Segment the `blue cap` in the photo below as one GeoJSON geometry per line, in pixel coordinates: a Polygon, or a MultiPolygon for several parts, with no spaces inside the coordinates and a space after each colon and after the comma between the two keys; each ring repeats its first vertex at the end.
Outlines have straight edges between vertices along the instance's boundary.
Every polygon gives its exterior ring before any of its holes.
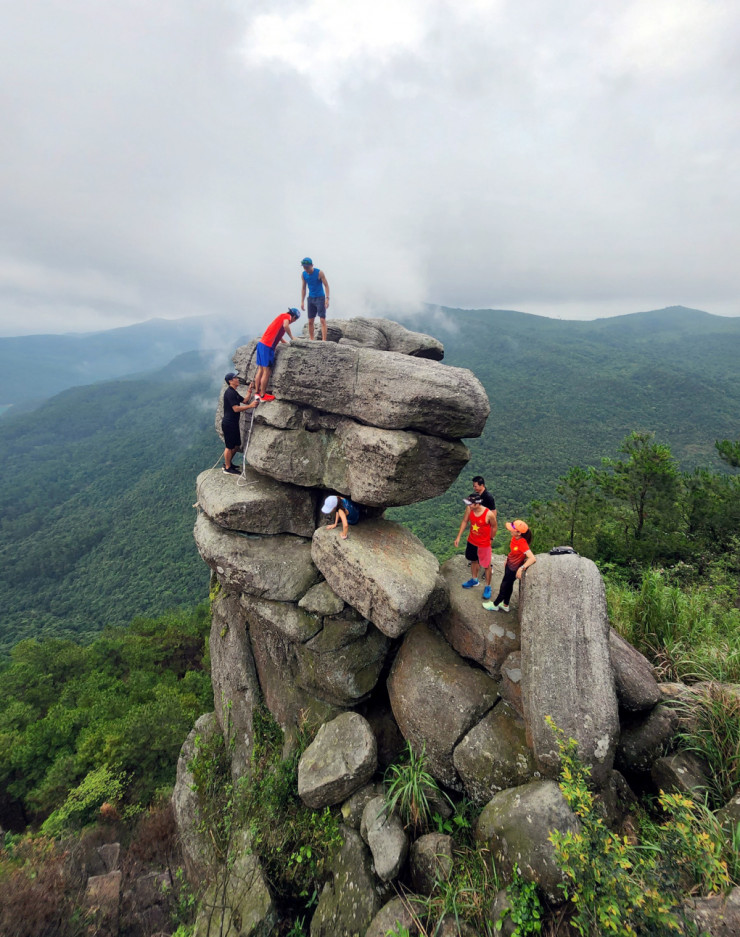
{"type": "Polygon", "coordinates": [[[300,312],[297,308],[293,307],[288,308],[288,312],[297,318],[300,318],[300,312]]]}
{"type": "Polygon", "coordinates": [[[309,257],[304,257],[302,261],[301,260],[301,265],[306,266],[313,266],[313,262],[311,258],[309,257]]]}
{"type": "Polygon", "coordinates": [[[225,376],[225,380],[227,383],[234,379],[239,377],[239,375],[235,372],[228,372],[225,376]]]}

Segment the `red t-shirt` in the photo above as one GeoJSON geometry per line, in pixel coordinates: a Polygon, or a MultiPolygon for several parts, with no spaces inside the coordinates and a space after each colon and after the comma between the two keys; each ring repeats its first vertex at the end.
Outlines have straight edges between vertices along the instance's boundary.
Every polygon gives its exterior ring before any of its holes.
{"type": "Polygon", "coordinates": [[[469,520],[470,524],[470,530],[468,540],[472,545],[479,547],[489,547],[491,544],[491,524],[485,522],[486,518],[490,518],[490,512],[486,509],[483,513],[477,516],[471,511],[469,520]]]}
{"type": "Polygon", "coordinates": [[[518,569],[524,562],[526,558],[526,554],[530,549],[530,545],[523,536],[518,538],[512,535],[510,546],[510,551],[507,557],[506,565],[512,569],[518,569]]]}
{"type": "Polygon", "coordinates": [[[271,323],[265,331],[261,339],[262,344],[274,349],[284,335],[286,323],[289,326],[292,316],[288,313],[283,313],[276,317],[271,323]]]}

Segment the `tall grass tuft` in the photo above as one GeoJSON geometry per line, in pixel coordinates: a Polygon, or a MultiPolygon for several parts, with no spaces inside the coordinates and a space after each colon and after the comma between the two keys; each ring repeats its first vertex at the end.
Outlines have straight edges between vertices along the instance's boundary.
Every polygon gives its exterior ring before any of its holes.
{"type": "Polygon", "coordinates": [[[606,584],[609,612],[612,625],[621,635],[651,660],[664,680],[679,680],[689,683],[707,680],[723,682],[740,682],[740,610],[730,602],[730,593],[717,590],[710,586],[694,585],[680,586],[670,582],[665,571],[652,569],[644,572],[639,589],[607,579],[606,584]]]}

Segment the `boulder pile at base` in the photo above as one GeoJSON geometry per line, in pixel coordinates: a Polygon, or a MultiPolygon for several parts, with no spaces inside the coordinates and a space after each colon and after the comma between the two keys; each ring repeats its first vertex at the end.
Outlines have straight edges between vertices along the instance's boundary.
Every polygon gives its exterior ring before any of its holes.
{"type": "MultiPolygon", "coordinates": [[[[319,731],[300,759],[297,790],[306,805],[318,810],[341,804],[344,842],[313,914],[310,935],[375,935],[409,924],[409,906],[396,897],[392,884],[400,879],[427,893],[437,867],[448,869],[453,860],[449,836],[413,841],[395,816],[382,809],[382,773],[407,741],[417,754],[425,751],[428,769],[443,788],[468,798],[482,810],[474,834],[495,859],[504,885],[514,865],[555,901],[561,879],[547,834],[579,828],[557,785],[558,749],[549,718],[579,745],[580,757],[590,765],[608,815],[614,816],[630,783],[648,786],[655,771],[664,786],[686,789],[701,779],[701,766],[676,764],[663,757],[666,744],[679,728],[672,695],[661,690],[646,659],[609,629],[603,580],[593,562],[575,555],[540,556],[514,590],[511,613],[490,613],[481,608],[481,589],[460,589],[470,570],[461,554],[440,565],[413,533],[383,516],[386,507],[410,504],[445,493],[470,458],[462,439],[481,435],[490,410],[485,391],[471,371],[444,365],[441,343],[385,319],[331,320],[327,342],[300,339],[278,346],[270,390],[279,398],[242,414],[242,439],[249,441],[242,477],[206,470],[197,478],[196,544],[215,581],[210,642],[215,711],[190,735],[181,758],[173,801],[191,875],[202,876],[209,848],[198,840],[189,761],[198,737],[218,730],[232,739],[232,773],[236,779],[249,771],[255,706],[264,702],[291,744],[304,721],[319,731]],[[344,541],[319,510],[330,494],[347,496],[362,506],[362,518],[344,541]]],[[[269,934],[276,915],[261,875],[249,866],[260,892],[248,906],[266,910],[243,934],[269,934]]],[[[233,361],[245,379],[255,375],[255,341],[236,350],[233,361]]],[[[504,557],[495,556],[494,588],[503,573],[504,557]]]]}

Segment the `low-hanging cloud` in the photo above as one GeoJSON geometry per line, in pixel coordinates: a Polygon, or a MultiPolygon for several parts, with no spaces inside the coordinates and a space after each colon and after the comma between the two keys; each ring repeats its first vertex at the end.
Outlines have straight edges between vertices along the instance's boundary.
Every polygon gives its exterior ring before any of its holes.
{"type": "Polygon", "coordinates": [[[511,0],[380,0],[370,8],[324,0],[259,3],[175,0],[152,6],[133,0],[112,3],[40,1],[0,7],[0,75],[11,92],[0,99],[0,333],[103,328],[157,316],[232,315],[250,335],[300,296],[300,258],[309,253],[326,272],[332,288],[332,314],[343,316],[421,307],[422,303],[510,308],[567,316],[611,314],[677,303],[738,315],[738,160],[739,14],[734,3],[669,0],[594,3],[572,0],[551,7],[511,0]]]}

